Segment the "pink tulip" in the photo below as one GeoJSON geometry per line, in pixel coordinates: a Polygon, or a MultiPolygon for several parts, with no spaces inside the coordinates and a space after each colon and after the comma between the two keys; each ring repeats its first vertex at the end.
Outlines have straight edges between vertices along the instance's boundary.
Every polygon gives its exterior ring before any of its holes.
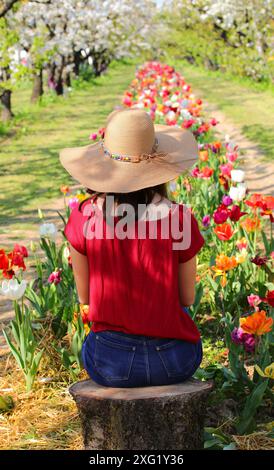
{"type": "Polygon", "coordinates": [[[252,294],[248,296],[247,297],[247,298],[249,305],[255,309],[257,312],[259,309],[258,305],[260,304],[262,300],[261,299],[258,295],[252,294]]]}
{"type": "Polygon", "coordinates": [[[54,283],[56,285],[60,283],[62,279],[61,276],[61,269],[60,269],[52,272],[48,278],[48,282],[50,283],[54,283]]]}
{"type": "Polygon", "coordinates": [[[76,207],[78,207],[79,203],[79,199],[77,197],[73,197],[69,199],[68,202],[68,206],[69,206],[71,210],[75,208],[76,207]]]}

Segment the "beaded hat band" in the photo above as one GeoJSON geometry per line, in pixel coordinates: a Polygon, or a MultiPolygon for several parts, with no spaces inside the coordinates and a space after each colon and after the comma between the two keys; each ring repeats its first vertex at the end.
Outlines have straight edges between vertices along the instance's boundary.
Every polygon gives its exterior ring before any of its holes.
{"type": "Polygon", "coordinates": [[[151,153],[143,153],[139,155],[128,155],[116,153],[111,153],[106,147],[103,139],[100,143],[103,149],[105,155],[115,160],[132,163],[139,163],[139,162],[144,160],[148,160],[159,157],[163,157],[167,155],[167,153],[163,152],[157,152],[157,150],[159,143],[159,142],[156,136],[155,139],[153,147],[151,153]]]}
{"type": "Polygon", "coordinates": [[[95,191],[106,193],[128,193],[151,187],[173,180],[197,162],[199,151],[198,144],[193,134],[188,130],[175,126],[154,123],[150,114],[143,109],[137,108],[127,108],[113,111],[109,115],[105,124],[105,132],[101,139],[95,143],[80,147],[65,148],[60,151],[60,162],[72,177],[86,187],[95,191]]]}

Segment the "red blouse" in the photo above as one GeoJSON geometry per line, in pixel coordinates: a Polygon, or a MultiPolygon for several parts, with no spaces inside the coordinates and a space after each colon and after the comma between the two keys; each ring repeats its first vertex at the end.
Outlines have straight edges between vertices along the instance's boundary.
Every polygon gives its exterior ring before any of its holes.
{"type": "MultiPolygon", "coordinates": [[[[188,211],[190,215],[188,222],[191,229],[190,245],[185,249],[178,248],[173,246],[174,238],[170,229],[166,237],[161,236],[161,219],[155,221],[155,229],[157,234],[154,238],[123,237],[117,237],[117,231],[112,238],[108,235],[110,229],[107,223],[98,214],[102,214],[101,210],[91,212],[93,202],[89,199],[81,205],[81,213],[77,207],[72,210],[64,231],[66,238],[77,251],[87,256],[89,265],[89,297],[91,328],[94,332],[109,329],[127,333],[167,338],[182,339],[195,343],[200,340],[200,334],[193,320],[182,309],[179,302],[178,269],[179,264],[190,260],[203,246],[204,240],[200,232],[195,217],[188,211]],[[89,233],[94,232],[96,224],[100,225],[100,220],[103,227],[103,236],[90,237],[89,233]]],[[[183,205],[172,203],[168,215],[169,219],[175,208],[179,211],[179,229],[183,229],[183,214],[183,205]]],[[[137,222],[133,221],[129,225],[132,233],[136,233],[137,222]]],[[[150,221],[144,221],[146,233],[150,221]]],[[[176,242],[183,240],[183,235],[178,239],[176,235],[176,242]]],[[[116,228],[117,216],[113,222],[116,228]]]]}

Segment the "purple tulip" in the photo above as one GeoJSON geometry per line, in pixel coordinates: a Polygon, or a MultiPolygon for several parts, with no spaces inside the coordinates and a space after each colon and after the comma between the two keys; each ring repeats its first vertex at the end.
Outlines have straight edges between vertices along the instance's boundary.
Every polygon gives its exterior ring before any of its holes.
{"type": "Polygon", "coordinates": [[[222,199],[222,203],[226,206],[227,206],[231,205],[233,201],[229,195],[224,195],[222,199]]]}
{"type": "Polygon", "coordinates": [[[247,352],[253,352],[255,349],[255,339],[253,335],[249,334],[246,335],[249,336],[245,339],[244,343],[244,347],[247,352]]]}
{"type": "Polygon", "coordinates": [[[202,222],[202,223],[204,227],[208,227],[210,224],[210,215],[207,215],[203,217],[202,222]]]}
{"type": "Polygon", "coordinates": [[[243,340],[243,337],[244,331],[240,328],[235,327],[232,332],[231,334],[231,338],[234,343],[237,344],[242,344],[243,340]]]}
{"type": "Polygon", "coordinates": [[[231,338],[234,343],[239,345],[243,345],[246,352],[253,352],[255,348],[255,339],[253,335],[248,333],[243,332],[245,331],[240,327],[239,328],[235,327],[232,332],[231,334],[231,338]]]}

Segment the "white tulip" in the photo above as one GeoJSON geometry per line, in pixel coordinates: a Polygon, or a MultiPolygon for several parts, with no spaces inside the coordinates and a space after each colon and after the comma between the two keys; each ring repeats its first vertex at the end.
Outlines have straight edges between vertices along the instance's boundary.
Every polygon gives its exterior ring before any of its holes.
{"type": "Polygon", "coordinates": [[[17,279],[12,279],[8,280],[3,280],[0,289],[0,294],[4,295],[7,298],[11,300],[18,300],[23,296],[26,289],[27,284],[27,280],[22,280],[20,284],[19,284],[17,279]]]}
{"type": "Polygon", "coordinates": [[[233,169],[235,170],[231,170],[231,180],[234,182],[238,183],[242,183],[244,180],[245,176],[245,172],[243,170],[237,169],[233,169]]]}
{"type": "Polygon", "coordinates": [[[173,180],[169,182],[169,188],[171,192],[175,192],[177,188],[177,181],[175,180],[173,180]]]}
{"type": "Polygon", "coordinates": [[[247,190],[245,183],[240,183],[235,187],[231,187],[229,193],[229,195],[233,201],[239,201],[243,200],[246,194],[246,188],[247,190]]]}
{"type": "Polygon", "coordinates": [[[39,230],[40,232],[40,236],[43,238],[48,238],[54,240],[56,239],[57,232],[58,232],[57,228],[54,223],[45,223],[41,225],[40,226],[39,230]]]}
{"type": "Polygon", "coordinates": [[[63,255],[65,259],[68,259],[70,255],[70,251],[68,247],[65,246],[63,251],[63,255]]]}

